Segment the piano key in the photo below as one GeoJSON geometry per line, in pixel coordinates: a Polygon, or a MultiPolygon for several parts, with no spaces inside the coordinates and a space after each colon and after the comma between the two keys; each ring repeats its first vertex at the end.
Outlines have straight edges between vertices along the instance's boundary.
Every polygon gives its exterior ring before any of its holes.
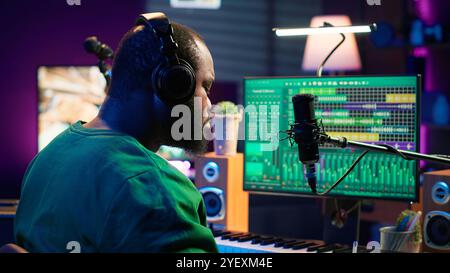
{"type": "Polygon", "coordinates": [[[227,234],[222,236],[221,238],[225,240],[226,239],[228,239],[233,236],[238,235],[245,234],[241,232],[242,233],[233,233],[227,234]]]}
{"type": "Polygon", "coordinates": [[[252,240],[252,244],[260,244],[263,240],[267,240],[272,238],[274,237],[263,236],[258,237],[260,238],[256,238],[252,240]]]}
{"type": "Polygon", "coordinates": [[[216,230],[215,230],[212,232],[214,237],[218,237],[228,234],[232,233],[230,231],[216,230]]]}
{"type": "Polygon", "coordinates": [[[335,253],[352,253],[352,247],[342,247],[340,248],[336,249],[332,252],[335,253]]]}
{"type": "Polygon", "coordinates": [[[215,237],[219,252],[224,253],[309,253],[328,252],[332,252],[335,250],[342,250],[344,246],[338,245],[331,245],[323,244],[323,242],[317,241],[306,241],[283,238],[271,236],[258,235],[253,233],[237,232],[223,233],[224,231],[221,232],[216,232],[216,234],[223,234],[225,235],[215,237]],[[312,250],[313,246],[318,248],[316,250],[312,250]]]}
{"type": "Polygon", "coordinates": [[[296,240],[284,240],[277,242],[273,245],[276,247],[284,247],[285,244],[296,242],[296,240]]]}
{"type": "Polygon", "coordinates": [[[260,237],[252,239],[251,242],[251,244],[259,244],[264,237],[262,236],[260,236],[260,237]]]}
{"type": "Polygon", "coordinates": [[[326,244],[322,244],[324,245],[319,245],[308,247],[307,250],[309,252],[313,252],[320,248],[327,246],[326,244]]]}
{"type": "Polygon", "coordinates": [[[333,252],[333,251],[336,247],[336,245],[331,245],[321,248],[317,249],[316,252],[319,253],[333,252]]]}
{"type": "Polygon", "coordinates": [[[219,239],[220,240],[216,240],[220,252],[225,253],[230,253],[228,252],[237,253],[307,253],[306,249],[298,250],[279,248],[275,248],[274,244],[269,245],[265,245],[251,244],[251,242],[240,242],[227,240],[223,240],[219,239]]]}
{"type": "Polygon", "coordinates": [[[252,244],[251,241],[242,242],[226,240],[218,239],[220,240],[216,240],[217,245],[222,245],[227,247],[230,248],[237,248],[237,251],[232,251],[235,252],[242,252],[246,253],[250,252],[257,253],[271,252],[268,246],[263,246],[256,244],[252,244]]]}
{"type": "Polygon", "coordinates": [[[248,236],[242,237],[238,239],[238,242],[245,242],[250,241],[252,240],[261,237],[258,235],[250,235],[248,236]]]}
{"type": "Polygon", "coordinates": [[[243,233],[245,234],[235,235],[230,237],[229,240],[231,241],[235,241],[242,237],[244,237],[250,235],[250,233],[243,233]]]}
{"type": "Polygon", "coordinates": [[[317,245],[311,242],[306,242],[308,243],[303,243],[295,245],[292,246],[293,251],[294,250],[298,250],[305,249],[312,246],[313,246],[317,245]]]}
{"type": "Polygon", "coordinates": [[[340,244],[333,244],[330,250],[328,250],[332,253],[336,253],[334,252],[338,250],[344,249],[347,247],[340,244]]]}
{"type": "Polygon", "coordinates": [[[285,243],[283,246],[283,248],[291,248],[295,245],[299,244],[306,243],[306,241],[300,241],[296,240],[296,241],[289,243],[285,243]]]}
{"type": "Polygon", "coordinates": [[[272,239],[262,240],[260,244],[261,245],[269,245],[274,244],[283,240],[282,238],[270,238],[272,239]]]}

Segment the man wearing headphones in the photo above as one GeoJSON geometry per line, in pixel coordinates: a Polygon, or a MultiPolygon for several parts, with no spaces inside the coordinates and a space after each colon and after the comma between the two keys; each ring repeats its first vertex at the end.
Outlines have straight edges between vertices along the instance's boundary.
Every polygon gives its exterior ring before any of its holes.
{"type": "MultiPolygon", "coordinates": [[[[57,137],[35,157],[28,167],[23,180],[21,199],[16,216],[15,233],[17,244],[32,252],[218,252],[211,232],[207,226],[205,208],[202,197],[190,180],[155,153],[161,145],[177,146],[195,152],[201,152],[205,146],[204,138],[195,140],[191,138],[175,141],[171,134],[171,125],[175,122],[170,113],[174,106],[181,104],[193,110],[194,100],[202,101],[202,112],[211,107],[208,95],[214,79],[214,70],[212,57],[202,38],[192,30],[179,24],[170,24],[163,13],[148,13],[140,16],[135,27],[125,34],[121,41],[114,60],[111,83],[107,97],[98,116],[88,123],[79,121],[57,137]]],[[[206,127],[210,119],[204,116],[201,126],[194,126],[190,133],[194,135],[194,129],[206,127]]]]}

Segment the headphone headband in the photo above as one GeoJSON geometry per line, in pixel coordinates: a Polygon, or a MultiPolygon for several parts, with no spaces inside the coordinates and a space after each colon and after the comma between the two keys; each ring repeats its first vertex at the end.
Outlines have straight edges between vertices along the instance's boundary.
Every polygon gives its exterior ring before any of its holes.
{"type": "Polygon", "coordinates": [[[173,40],[173,30],[168,18],[164,13],[160,12],[141,14],[136,21],[136,25],[145,25],[151,27],[156,37],[160,40],[161,44],[160,52],[167,58],[169,62],[174,63],[180,63],[176,54],[178,47],[177,43],[173,40]]]}

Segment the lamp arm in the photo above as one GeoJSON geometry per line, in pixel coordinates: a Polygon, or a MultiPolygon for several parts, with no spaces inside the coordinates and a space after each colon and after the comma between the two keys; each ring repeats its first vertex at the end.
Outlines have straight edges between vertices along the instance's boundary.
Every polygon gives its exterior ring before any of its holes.
{"type": "MultiPolygon", "coordinates": [[[[317,75],[318,77],[322,77],[323,69],[325,65],[329,59],[340,46],[345,42],[346,38],[346,36],[342,33],[340,33],[342,39],[327,56],[324,60],[319,67],[317,71],[317,75]]],[[[322,27],[333,27],[332,23],[324,22],[324,26],[322,27]]]]}

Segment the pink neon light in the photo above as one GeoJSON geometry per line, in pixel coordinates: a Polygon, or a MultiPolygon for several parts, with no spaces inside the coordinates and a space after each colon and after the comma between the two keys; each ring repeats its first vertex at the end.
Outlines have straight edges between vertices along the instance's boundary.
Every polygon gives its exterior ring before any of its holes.
{"type": "Polygon", "coordinates": [[[416,0],[416,7],[418,14],[419,17],[427,24],[433,24],[435,19],[435,17],[433,9],[432,0],[416,0]]]}
{"type": "MultiPolygon", "coordinates": [[[[428,127],[425,125],[421,125],[420,128],[420,153],[426,153],[427,151],[427,142],[429,131],[428,127]]],[[[420,162],[420,166],[421,168],[425,167],[426,163],[427,162],[422,161],[420,162]]]]}
{"type": "Polygon", "coordinates": [[[418,47],[413,49],[413,56],[419,58],[425,58],[429,56],[429,50],[425,47],[418,47]]]}

